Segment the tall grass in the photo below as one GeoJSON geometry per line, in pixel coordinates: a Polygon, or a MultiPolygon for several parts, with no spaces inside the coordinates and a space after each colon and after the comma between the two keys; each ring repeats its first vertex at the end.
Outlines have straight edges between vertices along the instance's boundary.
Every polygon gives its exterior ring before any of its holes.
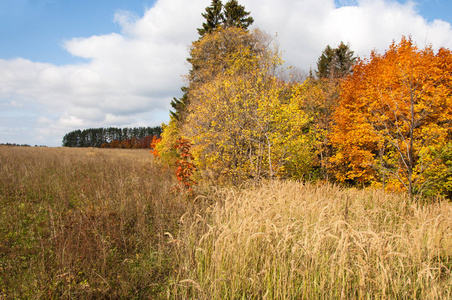
{"type": "Polygon", "coordinates": [[[452,204],[441,202],[425,205],[408,202],[407,197],[386,194],[378,191],[364,191],[340,188],[329,184],[306,184],[294,182],[271,182],[254,189],[240,190],[218,190],[211,198],[215,203],[202,212],[182,216],[183,229],[179,237],[174,237],[173,243],[178,245],[179,276],[172,289],[172,298],[215,299],[452,299],[452,204]]]}
{"type": "Polygon", "coordinates": [[[170,190],[173,184],[172,175],[156,167],[149,152],[140,150],[39,148],[0,147],[0,299],[73,299],[116,298],[153,298],[166,293],[167,281],[173,269],[170,254],[170,245],[164,241],[163,232],[176,230],[177,221],[186,209],[184,202],[180,202],[170,190]]]}
{"type": "Polygon", "coordinates": [[[452,299],[452,203],[439,201],[427,204],[412,203],[408,197],[369,190],[344,189],[334,185],[276,181],[241,189],[231,189],[206,186],[198,198],[188,198],[172,192],[175,182],[173,173],[156,165],[148,151],[117,149],[85,149],[0,147],[0,299],[304,299],[452,299]]]}

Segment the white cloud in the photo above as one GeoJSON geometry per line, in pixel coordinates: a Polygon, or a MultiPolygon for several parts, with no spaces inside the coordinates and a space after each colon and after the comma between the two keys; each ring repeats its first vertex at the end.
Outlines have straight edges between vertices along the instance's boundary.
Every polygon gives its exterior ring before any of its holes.
{"type": "Polygon", "coordinates": [[[315,68],[317,59],[326,45],[336,46],[342,41],[349,44],[358,56],[368,56],[372,50],[376,49],[382,52],[387,49],[393,40],[399,41],[403,35],[412,37],[419,47],[430,44],[437,48],[441,46],[452,48],[452,30],[450,24],[436,19],[433,23],[428,23],[417,11],[415,1],[408,1],[402,4],[394,0],[327,0],[318,1],[314,0],[300,0],[296,1],[286,0],[275,1],[269,0],[242,0],[247,9],[251,10],[256,25],[270,34],[278,33],[281,49],[285,51],[285,60],[290,64],[304,69],[315,68]]]}
{"type": "MultiPolygon", "coordinates": [[[[0,106],[3,111],[0,115],[4,131],[19,130],[30,132],[25,138],[39,137],[39,142],[53,146],[59,146],[64,134],[75,129],[92,127],[157,125],[167,120],[172,97],[180,95],[180,88],[184,83],[181,76],[187,73],[188,67],[186,60],[190,43],[197,38],[196,28],[200,27],[203,21],[201,14],[210,1],[158,0],[153,7],[147,9],[142,17],[133,13],[118,11],[113,20],[121,26],[121,32],[67,40],[64,45],[65,49],[74,56],[85,58],[87,62],[60,66],[34,62],[24,59],[0,60],[0,106]],[[5,117],[22,115],[35,120],[33,128],[20,129],[15,121],[14,129],[9,128],[5,117]]],[[[239,0],[255,19],[254,27],[258,27],[271,35],[277,34],[281,49],[288,64],[307,70],[311,67],[315,68],[316,60],[328,43],[334,47],[341,41],[349,43],[357,55],[368,56],[373,48],[383,52],[393,40],[399,41],[402,35],[411,35],[420,47],[432,43],[436,48],[444,46],[452,49],[452,30],[450,24],[439,20],[429,23],[418,14],[415,2],[409,1],[404,4],[389,0],[239,0]]],[[[0,142],[7,142],[11,135],[2,135],[0,130],[0,142]]],[[[19,142],[34,144],[38,142],[20,140],[19,142]]]]}

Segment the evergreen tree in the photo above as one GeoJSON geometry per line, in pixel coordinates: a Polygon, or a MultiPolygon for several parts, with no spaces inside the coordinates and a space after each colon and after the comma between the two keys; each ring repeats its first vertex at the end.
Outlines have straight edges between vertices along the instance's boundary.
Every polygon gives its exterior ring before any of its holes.
{"type": "Polygon", "coordinates": [[[155,136],[160,137],[163,129],[159,126],[154,127],[125,128],[115,128],[111,127],[107,129],[105,128],[94,128],[81,130],[77,130],[67,133],[63,138],[63,147],[101,147],[105,143],[110,143],[115,140],[119,142],[130,139],[143,139],[150,136],[155,136]]]}
{"type": "Polygon", "coordinates": [[[328,131],[329,133],[333,125],[333,121],[332,117],[336,109],[338,104],[340,84],[345,77],[350,74],[355,60],[353,56],[354,52],[350,50],[350,47],[342,42],[336,49],[328,45],[323,51],[317,62],[317,69],[316,74],[319,79],[315,79],[311,71],[309,78],[306,82],[306,89],[307,93],[306,102],[306,109],[312,117],[312,125],[311,129],[316,137],[316,149],[318,157],[318,165],[320,173],[326,181],[332,176],[329,167],[329,160],[333,154],[333,150],[329,141],[328,131]]]}
{"type": "Polygon", "coordinates": [[[341,43],[335,50],[335,54],[334,67],[339,77],[344,77],[351,73],[353,65],[354,65],[355,61],[354,52],[350,50],[350,49],[349,45],[345,45],[342,41],[341,43]]]}
{"type": "Polygon", "coordinates": [[[322,53],[318,60],[317,65],[318,70],[316,73],[319,78],[342,78],[346,76],[351,73],[352,68],[355,61],[354,52],[350,50],[350,47],[341,42],[339,46],[333,49],[328,45],[322,53]]]}
{"type": "Polygon", "coordinates": [[[182,122],[184,117],[184,113],[188,104],[188,93],[187,95],[188,88],[186,87],[182,87],[181,89],[183,93],[182,97],[178,99],[174,97],[170,104],[174,110],[175,111],[170,111],[170,114],[171,118],[178,122],[182,122]]]}
{"type": "Polygon", "coordinates": [[[238,4],[237,0],[230,0],[225,4],[224,9],[224,27],[237,27],[247,29],[254,21],[253,17],[249,17],[250,12],[246,12],[244,6],[238,4]]]}
{"type": "Polygon", "coordinates": [[[198,28],[198,34],[202,37],[207,33],[209,33],[216,29],[217,27],[221,25],[224,20],[224,16],[222,11],[223,7],[221,0],[212,0],[212,2],[210,6],[206,8],[206,12],[201,15],[207,20],[202,24],[202,28],[198,28]]]}
{"type": "Polygon", "coordinates": [[[334,56],[334,52],[332,48],[328,45],[323,51],[317,62],[317,69],[318,71],[316,73],[319,78],[328,78],[331,73],[331,71],[332,61],[334,56]]]}

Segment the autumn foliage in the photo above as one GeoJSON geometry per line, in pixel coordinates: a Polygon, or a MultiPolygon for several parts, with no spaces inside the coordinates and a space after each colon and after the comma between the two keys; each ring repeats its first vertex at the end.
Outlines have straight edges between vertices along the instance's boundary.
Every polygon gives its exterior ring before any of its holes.
{"type": "Polygon", "coordinates": [[[282,63],[280,56],[276,49],[269,46],[271,39],[260,31],[250,32],[237,28],[218,29],[214,33],[206,35],[202,40],[194,44],[193,57],[199,58],[199,69],[190,74],[193,78],[192,88],[188,94],[190,101],[186,122],[182,128],[182,134],[193,142],[192,152],[196,163],[202,170],[209,170],[210,177],[218,181],[239,183],[249,179],[258,180],[263,178],[286,177],[288,170],[305,170],[297,156],[310,153],[306,148],[307,135],[302,131],[307,127],[308,120],[303,111],[300,90],[298,85],[287,83],[277,77],[277,72],[282,63]],[[208,60],[198,53],[211,53],[208,60]]]}
{"type": "Polygon", "coordinates": [[[155,156],[153,157],[158,157],[160,156],[160,152],[158,151],[157,146],[161,141],[162,140],[161,136],[159,139],[157,136],[153,136],[153,138],[150,144],[150,148],[153,149],[149,151],[155,156]]]}
{"type": "Polygon", "coordinates": [[[281,55],[268,36],[259,31],[250,32],[236,27],[226,28],[219,27],[192,44],[190,62],[194,67],[186,78],[190,87],[186,89],[187,105],[184,120],[172,118],[169,124],[163,126],[162,141],[156,148],[165,160],[176,166],[178,179],[184,186],[192,186],[191,177],[197,172],[199,178],[208,178],[218,182],[239,184],[245,181],[277,178],[320,179],[362,186],[380,187],[393,191],[404,191],[413,196],[420,195],[434,196],[439,195],[452,196],[452,152],[450,140],[452,133],[452,54],[447,48],[435,52],[431,46],[419,50],[409,38],[403,38],[399,44],[394,42],[383,55],[373,51],[369,59],[355,59],[347,46],[340,44],[345,55],[330,61],[335,67],[343,56],[348,69],[339,76],[310,77],[302,82],[283,80],[281,55]]]}
{"type": "Polygon", "coordinates": [[[135,149],[141,149],[154,148],[152,147],[152,143],[155,139],[159,139],[155,135],[153,136],[144,136],[146,137],[140,139],[138,138],[124,139],[120,141],[118,140],[114,140],[109,143],[103,143],[100,148],[114,148],[135,149]]]}
{"type": "Polygon", "coordinates": [[[447,194],[451,192],[450,139],[452,131],[452,55],[449,49],[440,49],[436,54],[430,46],[419,50],[410,39],[403,38],[399,44],[393,43],[384,55],[373,52],[368,60],[360,60],[354,69],[353,75],[342,85],[339,106],[334,116],[335,125],[330,136],[336,152],[331,161],[337,181],[360,182],[399,191],[404,190],[413,195],[422,193],[427,194],[447,194]]]}
{"type": "Polygon", "coordinates": [[[181,138],[176,141],[176,143],[173,147],[177,150],[178,158],[176,161],[176,177],[179,183],[181,188],[189,192],[193,191],[192,187],[197,183],[192,177],[196,170],[196,166],[193,162],[193,156],[190,152],[191,144],[187,139],[181,138]]]}

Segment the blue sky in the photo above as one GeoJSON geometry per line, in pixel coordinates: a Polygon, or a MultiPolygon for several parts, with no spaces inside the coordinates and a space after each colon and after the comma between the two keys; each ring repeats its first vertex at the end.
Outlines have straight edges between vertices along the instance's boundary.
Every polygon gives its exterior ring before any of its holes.
{"type": "Polygon", "coordinates": [[[0,37],[4,46],[0,48],[0,58],[7,59],[18,57],[27,58],[34,61],[62,64],[80,60],[71,55],[62,48],[64,41],[76,37],[87,37],[93,35],[108,34],[112,32],[119,32],[121,28],[118,24],[113,22],[115,13],[119,11],[128,11],[140,16],[148,8],[152,6],[154,1],[132,0],[6,0],[0,0],[0,37]]]}
{"type": "Polygon", "coordinates": [[[420,4],[418,5],[419,11],[427,20],[432,21],[435,19],[441,19],[446,21],[452,24],[452,1],[448,0],[421,0],[416,2],[420,4]]]}
{"type": "MultiPolygon", "coordinates": [[[[197,38],[196,30],[203,22],[201,14],[211,0],[0,0],[0,143],[24,143],[34,145],[60,146],[64,134],[76,129],[116,126],[120,127],[155,126],[168,121],[171,97],[180,96],[180,86],[184,85],[183,76],[188,70],[186,59],[190,42],[197,38]]],[[[239,0],[256,20],[254,25],[271,35],[276,35],[286,63],[304,71],[315,66],[316,59],[328,43],[333,46],[342,41],[347,42],[358,56],[367,56],[373,48],[383,52],[393,40],[400,40],[402,35],[411,35],[419,46],[432,43],[434,47],[452,48],[452,0],[389,1],[384,0],[239,0]]]]}

